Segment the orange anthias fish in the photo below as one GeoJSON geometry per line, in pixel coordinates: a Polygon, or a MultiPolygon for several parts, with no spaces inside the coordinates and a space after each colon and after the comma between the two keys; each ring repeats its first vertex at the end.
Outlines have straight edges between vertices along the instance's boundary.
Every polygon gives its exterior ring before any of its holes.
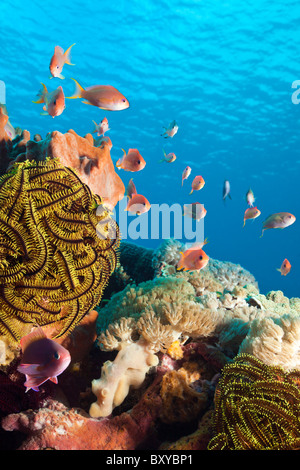
{"type": "Polygon", "coordinates": [[[123,148],[122,150],[124,154],[116,163],[116,167],[119,169],[124,169],[122,170],[134,172],[140,171],[145,167],[146,163],[144,159],[141,155],[139,151],[136,149],[129,149],[127,155],[125,150],[123,148]]]}
{"type": "Polygon", "coordinates": [[[48,338],[41,327],[37,327],[30,333],[21,339],[21,345],[23,356],[20,364],[17,369],[26,376],[26,380],[24,384],[26,387],[26,392],[31,388],[36,391],[39,391],[39,386],[48,380],[57,383],[57,376],[61,374],[68,366],[70,364],[71,358],[69,351],[55,341],[48,338]]]}
{"type": "Polygon", "coordinates": [[[171,138],[176,134],[178,130],[178,126],[175,120],[173,120],[169,125],[169,127],[168,128],[164,127],[165,131],[163,134],[160,134],[166,138],[171,138]]]}
{"type": "Polygon", "coordinates": [[[93,133],[97,133],[98,136],[104,135],[108,130],[110,130],[107,118],[106,117],[100,122],[102,123],[98,124],[94,121],[93,122],[95,125],[95,129],[93,132],[93,133]]]}
{"type": "Polygon", "coordinates": [[[97,85],[89,87],[85,89],[74,79],[72,78],[76,85],[75,93],[70,97],[66,97],[69,99],[73,99],[82,98],[84,99],[83,103],[95,106],[105,110],[113,111],[117,111],[126,109],[130,106],[128,100],[117,89],[110,85],[97,85]]]}
{"type": "Polygon", "coordinates": [[[0,106],[0,141],[5,140],[9,140],[9,137],[7,133],[5,128],[6,128],[9,118],[4,112],[2,108],[0,106]]]}
{"type": "Polygon", "coordinates": [[[130,200],[131,197],[132,199],[132,196],[137,194],[137,191],[134,183],[132,178],[131,178],[126,189],[126,196],[128,196],[130,200]]]}
{"type": "Polygon", "coordinates": [[[208,242],[205,239],[204,242],[199,244],[197,243],[188,249],[181,253],[181,257],[177,265],[177,269],[179,270],[183,269],[184,271],[191,270],[200,270],[204,268],[207,264],[209,260],[208,255],[201,248],[208,242]]]}
{"type": "Polygon", "coordinates": [[[247,209],[246,210],[244,214],[244,222],[243,227],[245,226],[246,220],[253,219],[257,218],[261,213],[261,211],[256,208],[258,207],[251,207],[247,209]]]}
{"type": "Polygon", "coordinates": [[[184,170],[182,174],[182,187],[183,185],[184,180],[185,180],[190,176],[191,172],[191,167],[189,166],[187,166],[184,170]]]}
{"type": "Polygon", "coordinates": [[[54,52],[54,54],[51,59],[49,67],[51,75],[53,76],[49,78],[55,77],[62,79],[66,78],[61,74],[64,64],[73,65],[75,65],[71,63],[71,48],[76,44],[72,44],[64,53],[64,51],[60,46],[56,46],[54,52]]]}
{"type": "Polygon", "coordinates": [[[163,162],[171,163],[175,161],[176,159],[176,155],[173,153],[166,154],[165,150],[163,148],[164,157],[165,158],[163,158],[159,161],[160,163],[163,162]]]}
{"type": "Polygon", "coordinates": [[[286,259],[285,258],[282,264],[280,269],[278,268],[277,267],[277,271],[281,272],[281,275],[285,276],[289,273],[291,269],[291,265],[289,261],[286,259]]]}
{"type": "Polygon", "coordinates": [[[196,202],[193,203],[184,205],[184,210],[183,215],[191,218],[197,221],[198,221],[205,217],[207,213],[207,210],[205,209],[203,204],[196,202]]]}
{"type": "Polygon", "coordinates": [[[250,188],[246,194],[246,200],[247,204],[251,207],[253,207],[255,200],[255,198],[252,190],[250,188]]]}
{"type": "Polygon", "coordinates": [[[151,207],[151,205],[149,201],[145,198],[145,196],[138,194],[133,194],[129,200],[127,206],[125,210],[133,213],[137,215],[140,215],[144,213],[148,212],[151,207]]]}
{"type": "Polygon", "coordinates": [[[199,175],[195,177],[192,183],[192,189],[190,193],[189,192],[190,196],[193,192],[194,191],[200,190],[204,187],[205,183],[205,182],[202,176],[199,175]]]}
{"type": "Polygon", "coordinates": [[[261,237],[262,237],[265,230],[274,228],[275,229],[277,228],[282,229],[287,227],[291,225],[295,222],[296,218],[293,214],[286,212],[279,212],[281,213],[276,213],[269,216],[263,223],[263,227],[261,237]]]}
{"type": "Polygon", "coordinates": [[[39,94],[39,98],[37,101],[33,101],[33,103],[45,103],[44,108],[43,106],[44,112],[39,113],[42,115],[51,115],[53,118],[57,116],[61,115],[65,108],[65,98],[63,90],[61,86],[60,86],[55,90],[49,93],[46,87],[42,82],[43,90],[39,94]]]}

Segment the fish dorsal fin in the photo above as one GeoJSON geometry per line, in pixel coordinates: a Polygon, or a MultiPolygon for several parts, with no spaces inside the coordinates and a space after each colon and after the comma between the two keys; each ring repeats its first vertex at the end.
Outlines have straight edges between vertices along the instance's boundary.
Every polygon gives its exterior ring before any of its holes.
{"type": "Polygon", "coordinates": [[[186,247],[186,249],[191,250],[195,250],[202,249],[203,246],[208,243],[208,239],[207,238],[202,242],[196,242],[192,244],[191,245],[186,247]]]}
{"type": "Polygon", "coordinates": [[[54,49],[55,54],[59,53],[64,54],[64,52],[63,48],[59,46],[55,46],[55,51],[54,49]]]}
{"type": "Polygon", "coordinates": [[[22,338],[20,342],[23,353],[27,347],[32,343],[38,340],[42,339],[47,338],[46,334],[40,326],[34,328],[30,333],[22,338]]]}

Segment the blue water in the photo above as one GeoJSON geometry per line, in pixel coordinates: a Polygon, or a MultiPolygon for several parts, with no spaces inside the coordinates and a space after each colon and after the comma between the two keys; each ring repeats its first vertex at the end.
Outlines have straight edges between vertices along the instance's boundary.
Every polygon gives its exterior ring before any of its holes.
{"type": "MultiPolygon", "coordinates": [[[[92,119],[98,122],[107,116],[111,130],[108,134],[114,144],[111,153],[114,162],[122,155],[121,148],[138,148],[147,162],[145,169],[133,176],[137,187],[153,204],[200,202],[206,206],[205,235],[211,240],[205,251],[212,257],[237,263],[254,273],[262,292],[280,289],[289,297],[300,296],[300,258],[299,237],[300,209],[299,188],[300,166],[300,105],[292,104],[292,83],[300,78],[300,4],[295,0],[229,0],[117,1],[38,1],[2,0],[0,4],[1,32],[0,78],[6,82],[7,106],[12,124],[44,136],[51,130],[65,132],[71,128],[82,136],[93,130],[92,119]],[[74,84],[69,77],[75,77],[84,87],[96,84],[112,84],[130,100],[130,108],[120,112],[108,112],[83,104],[78,100],[68,100],[64,113],[55,119],[40,115],[41,106],[32,103],[42,82],[51,90],[62,84],[67,97],[73,93],[74,84]],[[76,66],[64,66],[65,81],[49,80],[49,62],[56,44],[66,48],[75,43],[71,57],[76,66]],[[295,224],[283,230],[269,230],[260,238],[262,222],[269,214],[282,211],[292,212],[297,218],[295,224]],[[246,208],[245,195],[250,186],[262,215],[242,228],[244,212],[246,208]],[[204,177],[207,185],[193,198],[188,195],[190,182],[197,173],[204,177]],[[160,135],[163,129],[174,118],[180,129],[173,139],[165,140],[160,135]],[[163,148],[178,155],[173,164],[158,164],[163,148]],[[285,257],[293,264],[290,274],[284,278],[277,271],[285,257]],[[232,200],[222,201],[222,188],[224,179],[230,180],[232,200]],[[186,185],[181,189],[181,173],[188,163],[193,171],[186,185]]],[[[160,240],[142,240],[140,244],[153,247],[158,246],[160,240]]],[[[132,175],[121,170],[120,175],[126,185],[132,175]]]]}

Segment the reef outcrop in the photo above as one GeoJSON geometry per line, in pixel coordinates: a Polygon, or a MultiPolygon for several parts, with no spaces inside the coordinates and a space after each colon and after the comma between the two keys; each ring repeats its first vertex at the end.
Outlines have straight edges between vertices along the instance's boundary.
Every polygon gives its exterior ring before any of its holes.
{"type": "Polygon", "coordinates": [[[94,146],[94,140],[91,134],[88,134],[84,137],[77,135],[75,131],[71,129],[67,133],[63,134],[57,131],[50,132],[43,140],[35,135],[35,140],[31,140],[30,134],[27,130],[23,130],[21,135],[12,140],[9,145],[4,146],[1,154],[1,166],[2,174],[8,170],[15,162],[22,162],[26,160],[39,162],[44,161],[48,158],[53,158],[58,160],[62,165],[76,170],[83,183],[87,184],[92,192],[100,196],[103,203],[111,210],[124,195],[125,189],[123,182],[116,172],[110,154],[110,145],[104,140],[100,146],[94,146]]]}

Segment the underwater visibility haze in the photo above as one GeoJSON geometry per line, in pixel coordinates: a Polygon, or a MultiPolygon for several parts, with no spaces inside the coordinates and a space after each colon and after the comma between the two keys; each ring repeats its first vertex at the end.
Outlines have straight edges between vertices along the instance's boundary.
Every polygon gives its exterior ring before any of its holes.
{"type": "Polygon", "coordinates": [[[300,449],[300,365],[299,361],[300,313],[299,177],[300,173],[300,4],[294,0],[179,0],[43,1],[0,1],[1,34],[0,82],[0,449],[150,450],[300,449]]]}

